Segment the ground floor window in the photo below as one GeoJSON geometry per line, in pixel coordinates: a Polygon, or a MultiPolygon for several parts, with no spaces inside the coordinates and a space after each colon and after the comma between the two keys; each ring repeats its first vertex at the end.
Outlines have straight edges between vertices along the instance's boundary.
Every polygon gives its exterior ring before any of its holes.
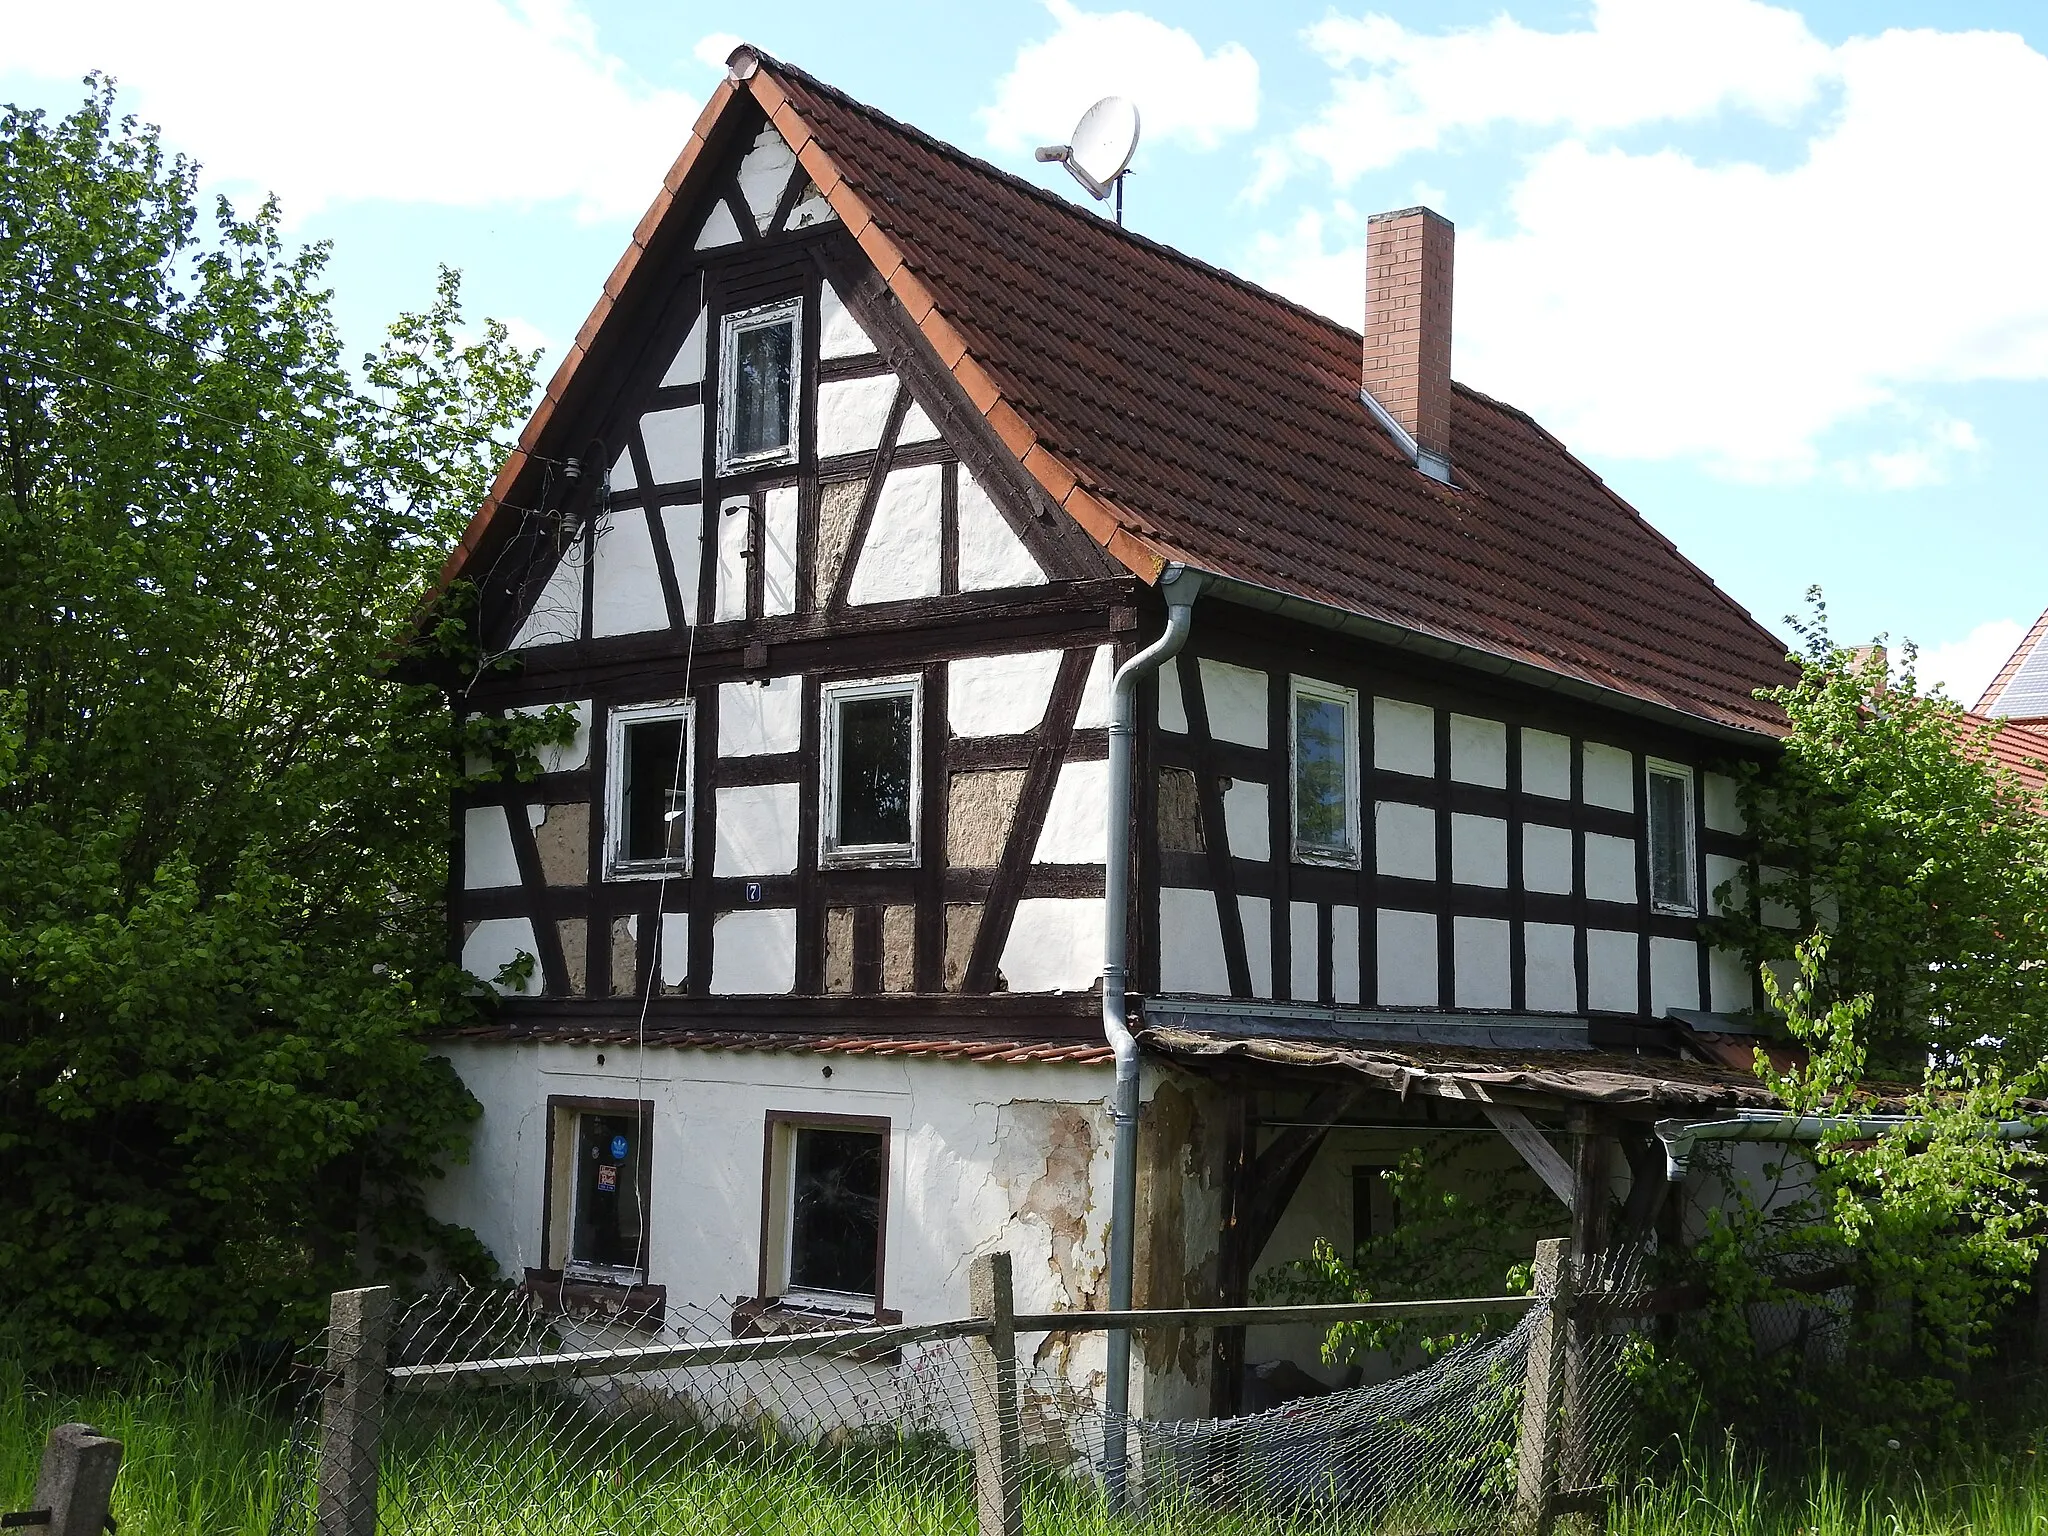
{"type": "Polygon", "coordinates": [[[864,1314],[878,1313],[882,1296],[888,1178],[889,1123],[885,1120],[838,1116],[771,1115],[768,1125],[766,1208],[764,1214],[762,1294],[793,1305],[864,1314]]]}
{"type": "Polygon", "coordinates": [[[649,1188],[652,1106],[631,1101],[592,1101],[550,1099],[550,1152],[546,1267],[572,1279],[635,1285],[646,1279],[651,1230],[649,1188]]]}
{"type": "Polygon", "coordinates": [[[1395,1170],[1385,1164],[1359,1164],[1352,1168],[1353,1220],[1353,1256],[1361,1253],[1372,1240],[1387,1236],[1398,1225],[1399,1209],[1389,1177],[1395,1170]]]}

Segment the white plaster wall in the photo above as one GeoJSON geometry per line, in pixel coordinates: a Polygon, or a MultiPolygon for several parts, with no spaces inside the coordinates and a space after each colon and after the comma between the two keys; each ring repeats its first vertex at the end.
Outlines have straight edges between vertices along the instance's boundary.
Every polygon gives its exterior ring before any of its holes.
{"type": "Polygon", "coordinates": [[[1373,763],[1379,769],[1432,778],[1436,772],[1435,711],[1429,707],[1391,698],[1375,697],[1373,701],[1373,763]]]}
{"type": "Polygon", "coordinates": [[[1570,925],[1531,923],[1524,926],[1525,974],[1525,1005],[1534,1012],[1574,1013],[1578,1008],[1577,971],[1574,930],[1570,925]]]}
{"type": "Polygon", "coordinates": [[[573,548],[558,561],[515,635],[512,645],[514,650],[578,640],[582,634],[584,562],[573,548]]]}
{"type": "Polygon", "coordinates": [[[1452,881],[1457,884],[1504,889],[1508,883],[1508,824],[1504,819],[1455,812],[1452,816],[1452,881]]]}
{"type": "Polygon", "coordinates": [[[1332,907],[1331,944],[1331,962],[1333,1001],[1339,1004],[1361,1002],[1359,960],[1360,941],[1359,924],[1359,910],[1356,906],[1338,905],[1332,907]]]}
{"type": "Polygon", "coordinates": [[[1082,992],[1099,981],[1103,967],[1103,900],[1099,898],[1025,898],[1019,902],[997,966],[1011,992],[1082,992]]]}
{"type": "Polygon", "coordinates": [[[1042,864],[1102,864],[1106,858],[1108,766],[1106,760],[1070,761],[1061,764],[1034,855],[1034,862],[1042,864]]]}
{"type": "Polygon", "coordinates": [[[703,470],[703,409],[698,404],[646,413],[641,419],[641,436],[654,482],[658,485],[700,480],[703,470]]]}
{"type": "Polygon", "coordinates": [[[1105,728],[1111,723],[1113,674],[1113,657],[1111,647],[1105,644],[1096,648],[1077,708],[1075,729],[1090,729],[1105,728]]]}
{"type": "Polygon", "coordinates": [[[866,356],[876,352],[876,347],[829,282],[821,285],[820,312],[820,359],[833,359],[866,356]]]}
{"type": "Polygon", "coordinates": [[[662,387],[672,387],[701,382],[704,376],[706,357],[706,311],[700,310],[685,338],[660,381],[662,387]]]}
{"type": "Polygon", "coordinates": [[[817,452],[821,458],[874,451],[878,447],[897,392],[897,379],[893,373],[866,378],[828,381],[819,384],[817,400],[817,452]]]}
{"type": "Polygon", "coordinates": [[[1634,758],[1626,750],[1595,742],[1585,742],[1583,748],[1584,799],[1588,804],[1625,811],[1635,810],[1634,758]]]}
{"type": "Polygon", "coordinates": [[[718,752],[720,756],[749,756],[794,752],[800,749],[802,732],[803,678],[799,673],[757,681],[728,682],[720,685],[718,752]]]}
{"type": "Polygon", "coordinates": [[[656,630],[668,628],[668,614],[645,513],[637,507],[606,513],[597,521],[592,574],[592,633],[599,637],[656,630]]]}
{"type": "Polygon", "coordinates": [[[607,478],[608,487],[616,493],[638,489],[637,475],[630,448],[621,448],[614,460],[607,478]]]}
{"type": "Polygon", "coordinates": [[[798,491],[793,485],[770,488],[764,496],[763,535],[763,614],[769,616],[792,614],[796,608],[798,549],[798,491]]]}
{"type": "Polygon", "coordinates": [[[1227,996],[1231,990],[1223,950],[1220,920],[1214,895],[1208,889],[1164,887],[1159,890],[1160,928],[1160,983],[1162,992],[1227,996]]]}
{"type": "Polygon", "coordinates": [[[1262,896],[1240,895],[1238,901],[1252,995],[1257,998],[1271,998],[1273,994],[1273,973],[1270,899],[1262,896]]]}
{"type": "Polygon", "coordinates": [[[469,890],[494,889],[520,885],[521,880],[504,807],[499,806],[480,806],[466,809],[464,814],[463,853],[464,889],[469,890]]]}
{"type": "Polygon", "coordinates": [[[684,623],[694,625],[698,622],[704,531],[703,507],[695,502],[663,506],[660,513],[674,568],[684,623]]]}
{"type": "Polygon", "coordinates": [[[1377,802],[1375,846],[1377,869],[1379,874],[1426,880],[1437,879],[1437,856],[1435,811],[1429,807],[1399,802],[1377,802]]]}
{"type": "Polygon", "coordinates": [[[1634,903],[1637,898],[1636,848],[1634,839],[1589,832],[1585,836],[1585,860],[1586,896],[1592,900],[1634,903]]]}
{"type": "Polygon", "coordinates": [[[1521,732],[1521,777],[1523,791],[1558,799],[1569,799],[1571,795],[1571,743],[1569,737],[1524,727],[1521,732]]]}
{"type": "Polygon", "coordinates": [[[824,196],[816,192],[814,184],[810,184],[806,194],[791,211],[784,228],[791,231],[831,222],[838,222],[838,216],[824,196]]]}
{"type": "Polygon", "coordinates": [[[741,192],[761,231],[765,233],[772,221],[775,209],[796,165],[796,158],[779,132],[771,125],[761,130],[754,144],[742,161],[737,177],[741,192]]]}
{"type": "Polygon", "coordinates": [[[1392,910],[1378,909],[1378,1002],[1383,1006],[1437,1006],[1439,1002],[1438,943],[1438,917],[1432,913],[1392,910]]]}
{"type": "Polygon", "coordinates": [[[1737,783],[1732,777],[1708,771],[1702,775],[1704,822],[1709,829],[1740,835],[1747,830],[1740,806],[1737,783]]]}
{"type": "Polygon", "coordinates": [[[544,982],[538,964],[538,948],[531,922],[527,917],[480,920],[473,925],[465,938],[461,962],[464,971],[505,995],[539,996],[544,982]],[[523,954],[536,957],[527,981],[520,987],[501,986],[495,979],[500,971],[523,954]]]}
{"type": "Polygon", "coordinates": [[[918,444],[937,440],[941,433],[922,405],[913,400],[898,433],[897,442],[899,446],[918,444]]]}
{"type": "Polygon", "coordinates": [[[1506,1009],[1512,1006],[1510,926],[1506,920],[1480,917],[1457,916],[1453,925],[1455,1005],[1460,1008],[1506,1009]]]}
{"type": "Polygon", "coordinates": [[[1744,956],[1739,951],[1716,947],[1709,954],[1710,1008],[1717,1013],[1741,1013],[1751,1009],[1754,1002],[1751,974],[1744,956]]]}
{"type": "Polygon", "coordinates": [[[1058,649],[959,659],[948,664],[947,694],[950,729],[954,736],[972,738],[1020,734],[1036,728],[1044,717],[1063,654],[1058,649]]]}
{"type": "Polygon", "coordinates": [[[713,206],[705,220],[694,243],[695,249],[702,250],[714,249],[737,243],[740,238],[738,226],[725,199],[720,198],[713,206]]]}
{"type": "Polygon", "coordinates": [[[1743,861],[1728,856],[1710,853],[1705,856],[1706,874],[1706,896],[1712,910],[1734,910],[1742,903],[1745,886],[1742,876],[1745,866],[1743,861]],[[1725,884],[1731,884],[1728,901],[1724,903],[1716,901],[1715,893],[1725,884]]]}
{"type": "Polygon", "coordinates": [[[797,914],[793,908],[745,908],[720,914],[714,919],[712,935],[713,963],[710,990],[717,995],[780,995],[794,990],[797,914]]]}
{"type": "Polygon", "coordinates": [[[1270,860],[1270,834],[1268,785],[1248,780],[1231,780],[1222,795],[1225,828],[1229,851],[1233,857],[1262,861],[1270,860]]]}
{"type": "Polygon", "coordinates": [[[1161,730],[1177,734],[1186,734],[1189,729],[1176,659],[1169,659],[1157,671],[1158,708],[1158,723],[1161,730]]]}
{"type": "Polygon", "coordinates": [[[659,946],[659,964],[661,984],[665,987],[682,986],[688,979],[690,917],[688,913],[664,911],[661,915],[659,946]]]}
{"type": "Polygon", "coordinates": [[[961,589],[967,591],[1003,589],[1044,583],[1044,573],[975,477],[962,465],[958,476],[958,578],[961,589]]]}
{"type": "Polygon", "coordinates": [[[798,784],[782,783],[721,788],[716,791],[714,846],[714,874],[719,877],[783,875],[795,871],[798,855],[798,784]]]}
{"type": "Polygon", "coordinates": [[[848,590],[848,603],[859,605],[935,596],[940,588],[942,466],[926,465],[891,471],[884,484],[848,590]]]}
{"type": "Polygon", "coordinates": [[[1588,1005],[1592,1010],[1634,1013],[1638,1008],[1638,937],[1635,933],[1592,929],[1587,931],[1588,1005]]]}
{"type": "MultiPolygon", "coordinates": [[[[580,770],[588,764],[590,745],[590,725],[592,717],[592,701],[586,699],[570,703],[577,722],[575,733],[568,744],[543,746],[537,749],[536,756],[543,772],[556,773],[580,770]]],[[[552,704],[514,707],[509,714],[538,715],[558,706],[552,704]]]]}
{"type": "Polygon", "coordinates": [[[1650,949],[1651,1014],[1652,1018],[1663,1018],[1669,1009],[1697,1010],[1701,1004],[1698,970],[1699,947],[1697,941],[1665,937],[1651,937],[1650,949]]]}
{"type": "Polygon", "coordinates": [[[1504,789],[1507,783],[1506,726],[1499,721],[1453,713],[1450,718],[1450,772],[1453,780],[1504,789]]]}
{"type": "Polygon", "coordinates": [[[1296,901],[1289,904],[1289,997],[1296,1001],[1319,1001],[1318,979],[1321,955],[1317,904],[1296,901]]]}
{"type": "Polygon", "coordinates": [[[1526,889],[1539,893],[1571,895],[1573,887],[1572,833],[1569,828],[1524,822],[1523,878],[1526,889]]]}
{"type": "Polygon", "coordinates": [[[721,504],[717,522],[716,566],[713,621],[741,620],[747,616],[747,563],[745,555],[750,517],[750,503],[746,497],[729,498],[721,504]]]}
{"type": "Polygon", "coordinates": [[[1262,748],[1268,746],[1267,694],[1268,674],[1204,658],[1198,663],[1211,738],[1262,748]]]}

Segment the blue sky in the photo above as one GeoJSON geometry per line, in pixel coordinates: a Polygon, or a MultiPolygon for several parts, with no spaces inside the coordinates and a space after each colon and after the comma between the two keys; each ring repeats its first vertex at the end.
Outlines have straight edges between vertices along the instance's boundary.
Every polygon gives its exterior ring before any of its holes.
{"type": "Polygon", "coordinates": [[[1740,601],[1773,627],[1820,583],[1841,638],[1912,637],[1966,702],[2048,600],[2048,279],[2048,8],[2033,0],[1774,5],[1757,0],[1222,5],[1165,0],[1125,10],[1080,0],[761,5],[570,0],[363,0],[344,10],[230,0],[100,0],[54,8],[0,1],[0,99],[66,109],[88,68],[116,74],[126,102],[207,167],[208,185],[240,198],[277,190],[297,238],[331,241],[339,311],[352,342],[367,347],[391,313],[427,301],[437,262],[462,267],[474,311],[503,317],[553,357],[573,334],[740,36],[945,139],[1076,196],[1064,173],[1030,159],[1099,94],[1132,95],[1146,119],[1127,209],[1143,232],[1358,324],[1365,214],[1427,201],[1459,224],[1456,374],[1535,413],[1740,601]]]}

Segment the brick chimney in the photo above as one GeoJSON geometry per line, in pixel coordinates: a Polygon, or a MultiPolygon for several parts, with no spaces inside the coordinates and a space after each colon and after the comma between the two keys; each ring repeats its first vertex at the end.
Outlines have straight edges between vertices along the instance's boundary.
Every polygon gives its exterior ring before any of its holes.
{"type": "Polygon", "coordinates": [[[1368,220],[1367,295],[1362,378],[1367,404],[1411,454],[1420,470],[1441,481],[1450,481],[1452,304],[1454,225],[1430,209],[1419,207],[1374,215],[1368,220]]]}

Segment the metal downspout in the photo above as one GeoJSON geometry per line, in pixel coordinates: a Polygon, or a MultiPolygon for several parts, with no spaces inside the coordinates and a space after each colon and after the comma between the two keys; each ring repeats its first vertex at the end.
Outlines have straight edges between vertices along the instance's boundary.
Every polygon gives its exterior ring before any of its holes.
{"type": "MultiPolygon", "coordinates": [[[[1115,1076],[1112,1103],[1114,1122],[1112,1194],[1109,1239],[1109,1308],[1126,1311],[1132,1306],[1133,1265],[1140,1082],[1138,1046],[1128,1024],[1127,975],[1133,760],[1137,683],[1179,652],[1192,628],[1192,606],[1203,582],[1202,574],[1177,564],[1168,566],[1159,585],[1167,606],[1167,626],[1160,638],[1119,667],[1113,680],[1111,720],[1108,730],[1108,816],[1105,872],[1105,922],[1102,1006],[1104,1034],[1114,1054],[1115,1076]]],[[[1122,1509],[1126,1492],[1131,1339],[1127,1328],[1108,1332],[1104,1477],[1111,1508],[1122,1509]]]]}

